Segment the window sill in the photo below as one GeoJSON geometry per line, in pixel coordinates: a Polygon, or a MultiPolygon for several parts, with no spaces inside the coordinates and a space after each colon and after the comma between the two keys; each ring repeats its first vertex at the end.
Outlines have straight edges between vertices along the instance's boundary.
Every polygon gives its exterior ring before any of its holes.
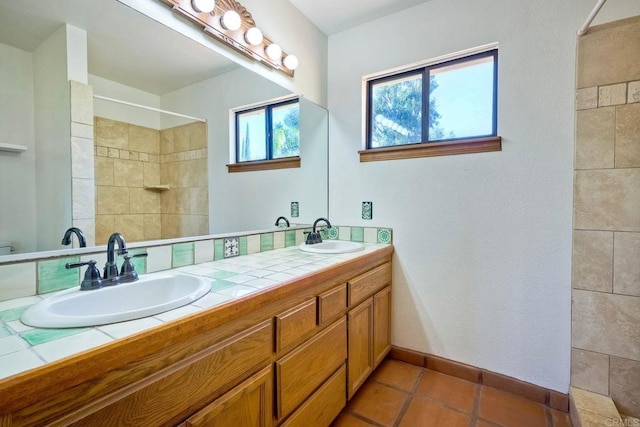
{"type": "Polygon", "coordinates": [[[301,168],[301,161],[300,157],[288,157],[286,158],[260,161],[244,162],[232,164],[227,164],[228,172],[229,173],[258,171],[293,168],[301,168]]]}
{"type": "Polygon", "coordinates": [[[490,137],[452,141],[448,141],[437,143],[427,143],[397,146],[386,147],[363,150],[359,150],[360,158],[360,162],[382,161],[415,158],[440,156],[501,151],[502,145],[502,140],[500,136],[490,137]]]}

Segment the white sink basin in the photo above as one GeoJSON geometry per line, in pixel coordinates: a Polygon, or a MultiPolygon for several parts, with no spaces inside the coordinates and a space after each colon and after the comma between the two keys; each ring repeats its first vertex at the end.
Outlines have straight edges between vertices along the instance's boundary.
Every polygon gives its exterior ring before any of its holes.
{"type": "Polygon", "coordinates": [[[26,310],[21,317],[22,322],[33,327],[54,328],[92,326],[108,324],[150,316],[186,305],[207,294],[212,286],[210,281],[200,277],[174,273],[154,273],[140,276],[139,281],[111,286],[95,290],[83,291],[76,287],[63,291],[44,299],[26,310]]]}
{"type": "Polygon", "coordinates": [[[325,241],[321,243],[309,245],[305,244],[300,245],[299,249],[306,252],[325,254],[334,254],[354,252],[365,249],[363,245],[357,242],[345,241],[332,240],[330,241],[325,241]]]}

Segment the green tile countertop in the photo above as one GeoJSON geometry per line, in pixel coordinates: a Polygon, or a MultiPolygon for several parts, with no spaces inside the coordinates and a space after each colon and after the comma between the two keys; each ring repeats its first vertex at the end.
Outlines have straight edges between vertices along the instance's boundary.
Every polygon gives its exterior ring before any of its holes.
{"type": "MultiPolygon", "coordinates": [[[[342,254],[317,254],[302,252],[295,246],[278,249],[174,268],[173,271],[205,277],[211,281],[211,290],[207,295],[188,305],[149,317],[102,326],[82,328],[48,329],[32,328],[20,322],[20,315],[30,306],[40,301],[44,296],[34,296],[14,299],[0,302],[0,379],[5,378],[131,335],[142,332],[179,318],[211,308],[221,304],[298,278],[375,251],[389,245],[381,243],[364,243],[364,251],[342,254]]],[[[193,258],[192,251],[178,249],[180,258],[193,258]]],[[[274,245],[271,241],[260,241],[261,246],[274,245]]]]}

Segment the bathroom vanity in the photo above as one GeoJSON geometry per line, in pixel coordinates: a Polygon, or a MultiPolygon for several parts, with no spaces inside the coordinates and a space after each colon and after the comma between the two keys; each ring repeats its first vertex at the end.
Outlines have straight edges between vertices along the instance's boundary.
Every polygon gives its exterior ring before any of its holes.
{"type": "Polygon", "coordinates": [[[390,349],[391,279],[392,246],[384,245],[377,249],[287,282],[191,315],[0,381],[0,426],[46,425],[167,425],[200,426],[208,425],[267,426],[329,425],[390,349]]]}

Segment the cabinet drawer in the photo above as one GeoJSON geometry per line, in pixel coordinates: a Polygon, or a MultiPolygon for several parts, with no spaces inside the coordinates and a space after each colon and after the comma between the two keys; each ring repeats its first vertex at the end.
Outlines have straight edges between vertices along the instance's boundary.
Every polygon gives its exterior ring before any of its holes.
{"type": "Polygon", "coordinates": [[[277,418],[281,420],[289,414],[317,388],[341,365],[345,362],[347,355],[347,342],[346,319],[343,317],[289,354],[276,362],[276,380],[277,418]]]}
{"type": "Polygon", "coordinates": [[[272,367],[267,367],[230,391],[188,419],[183,425],[189,427],[211,426],[215,425],[224,426],[240,426],[271,427],[273,423],[273,409],[272,404],[273,390],[272,367]]]}
{"type": "Polygon", "coordinates": [[[314,298],[304,302],[293,308],[281,314],[276,316],[276,352],[280,352],[303,339],[316,329],[316,319],[317,315],[316,308],[316,299],[314,298]]]}
{"type": "Polygon", "coordinates": [[[285,427],[295,427],[299,426],[318,427],[324,427],[330,425],[344,407],[346,403],[346,367],[343,365],[297,410],[280,426],[285,427]]]}
{"type": "Polygon", "coordinates": [[[346,285],[341,285],[318,296],[318,325],[323,326],[339,316],[346,309],[347,299],[347,294],[346,285]]]}
{"type": "Polygon", "coordinates": [[[204,406],[228,387],[239,382],[250,372],[267,365],[273,353],[273,327],[271,321],[266,321],[164,369],[154,373],[142,380],[101,398],[57,420],[60,425],[81,425],[85,426],[112,425],[142,426],[159,425],[174,425],[188,417],[196,409],[204,406]]]}
{"type": "Polygon", "coordinates": [[[348,302],[350,307],[356,305],[382,288],[391,283],[391,263],[386,263],[378,267],[353,279],[348,282],[348,302]]]}

